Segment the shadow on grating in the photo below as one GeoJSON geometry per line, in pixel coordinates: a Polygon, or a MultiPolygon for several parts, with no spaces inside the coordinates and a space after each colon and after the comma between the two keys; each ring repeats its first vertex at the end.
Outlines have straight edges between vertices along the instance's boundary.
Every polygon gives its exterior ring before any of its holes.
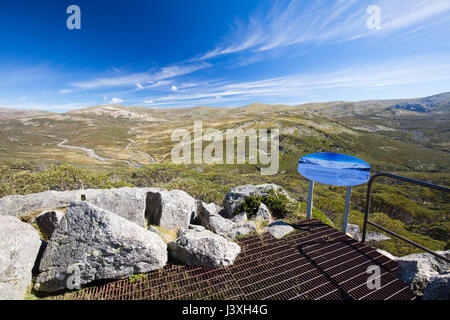
{"type": "Polygon", "coordinates": [[[360,243],[337,230],[315,219],[301,221],[294,225],[296,231],[281,239],[276,239],[267,233],[259,236],[253,236],[238,240],[242,249],[233,266],[216,269],[208,269],[169,264],[162,269],[151,272],[138,279],[123,279],[99,286],[86,288],[64,296],[64,299],[89,300],[104,300],[109,299],[132,300],[146,299],[153,300],[215,299],[260,300],[270,299],[287,300],[297,299],[306,300],[358,300],[363,299],[386,300],[411,300],[417,298],[408,287],[397,278],[397,263],[382,255],[372,248],[360,243]],[[381,285],[379,289],[368,289],[367,282],[372,273],[366,273],[369,266],[378,266],[380,270],[379,280],[381,285]]]}

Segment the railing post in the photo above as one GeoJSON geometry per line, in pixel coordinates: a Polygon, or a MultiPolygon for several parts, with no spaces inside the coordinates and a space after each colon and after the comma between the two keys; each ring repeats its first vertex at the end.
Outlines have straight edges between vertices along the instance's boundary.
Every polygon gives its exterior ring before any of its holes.
{"type": "Polygon", "coordinates": [[[362,238],[361,242],[364,243],[365,243],[367,230],[367,224],[370,208],[370,207],[371,187],[373,179],[378,175],[376,174],[369,179],[368,184],[366,196],[366,203],[364,215],[363,227],[362,234],[362,238]]]}
{"type": "Polygon", "coordinates": [[[311,219],[312,215],[313,197],[314,181],[310,180],[309,183],[308,201],[307,208],[307,213],[306,217],[307,219],[311,219]]]}

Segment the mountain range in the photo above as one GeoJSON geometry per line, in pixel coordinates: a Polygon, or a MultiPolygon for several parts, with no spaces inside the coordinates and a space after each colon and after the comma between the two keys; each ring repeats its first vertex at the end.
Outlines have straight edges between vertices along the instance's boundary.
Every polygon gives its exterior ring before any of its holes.
{"type": "Polygon", "coordinates": [[[341,152],[364,157],[376,164],[403,170],[443,170],[449,167],[450,133],[449,127],[450,92],[424,98],[392,100],[372,100],[356,102],[342,102],[309,103],[293,106],[254,103],[243,107],[229,108],[215,108],[204,106],[192,108],[150,108],[114,105],[105,105],[79,109],[63,113],[33,110],[19,110],[0,108],[0,161],[18,161],[65,162],[82,165],[105,167],[109,165],[139,166],[151,163],[170,162],[170,150],[177,143],[170,140],[173,129],[184,128],[192,132],[194,120],[202,120],[204,129],[209,127],[224,130],[230,128],[276,128],[280,130],[280,150],[284,158],[298,158],[308,152],[317,151],[341,152]]]}

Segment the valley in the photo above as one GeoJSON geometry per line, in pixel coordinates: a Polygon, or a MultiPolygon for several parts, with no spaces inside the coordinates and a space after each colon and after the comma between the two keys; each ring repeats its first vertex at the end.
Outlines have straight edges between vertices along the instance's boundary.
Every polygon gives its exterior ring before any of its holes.
{"type": "MultiPolygon", "coordinates": [[[[317,152],[330,152],[343,153],[358,157],[372,165],[372,173],[383,171],[411,177],[446,186],[450,186],[450,127],[449,122],[450,92],[435,96],[421,99],[318,103],[295,106],[255,104],[237,108],[213,108],[202,106],[191,108],[149,108],[108,105],[75,110],[64,113],[25,111],[0,111],[0,196],[38,192],[46,190],[65,190],[81,188],[103,188],[125,186],[160,187],[184,190],[203,201],[220,203],[223,194],[232,187],[242,184],[277,183],[303,204],[306,200],[308,182],[296,172],[298,159],[307,154],[317,152]],[[171,150],[179,141],[170,141],[174,129],[186,129],[193,137],[194,120],[203,122],[203,130],[216,129],[223,132],[227,129],[277,129],[279,133],[279,169],[277,175],[261,176],[261,164],[207,164],[176,165],[172,163],[171,150]]],[[[450,247],[450,205],[449,196],[407,185],[398,185],[389,180],[375,185],[372,208],[375,219],[384,225],[437,251],[450,247]]],[[[342,222],[345,189],[322,185],[316,187],[315,210],[329,218],[337,229],[342,222]]],[[[365,197],[365,186],[355,187],[352,195],[350,223],[361,224],[365,197]]],[[[415,252],[416,249],[392,240],[379,245],[400,255],[415,252]]],[[[306,205],[298,208],[300,214],[304,214],[306,205]]],[[[203,148],[209,145],[204,141],[203,148]]]]}

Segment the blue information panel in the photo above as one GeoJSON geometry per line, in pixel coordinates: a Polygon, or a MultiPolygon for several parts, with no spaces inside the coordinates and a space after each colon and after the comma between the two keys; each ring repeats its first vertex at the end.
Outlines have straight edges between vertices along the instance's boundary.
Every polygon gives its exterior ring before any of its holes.
{"type": "Polygon", "coordinates": [[[325,184],[339,186],[346,186],[348,187],[362,184],[366,182],[370,179],[370,165],[364,161],[354,157],[342,154],[330,153],[313,153],[305,156],[299,159],[298,170],[299,173],[306,178],[312,181],[325,184]]]}

